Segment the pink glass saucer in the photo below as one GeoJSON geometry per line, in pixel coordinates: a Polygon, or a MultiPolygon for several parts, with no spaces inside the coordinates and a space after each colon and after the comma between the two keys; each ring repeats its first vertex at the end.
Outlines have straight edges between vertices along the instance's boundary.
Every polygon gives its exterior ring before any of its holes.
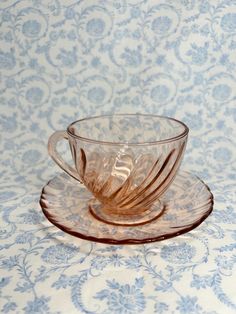
{"type": "Polygon", "coordinates": [[[203,222],[211,212],[213,208],[213,196],[209,188],[197,177],[187,172],[180,171],[174,180],[171,186],[165,194],[160,200],[166,209],[153,220],[144,224],[135,226],[123,226],[108,224],[96,218],[89,210],[89,203],[93,197],[89,191],[76,180],[64,173],[55,177],[46,184],[42,191],[40,202],[43,212],[49,221],[62,230],[74,236],[84,239],[98,242],[114,244],[137,244],[158,241],[174,237],[187,232],[195,228],[203,222]]]}

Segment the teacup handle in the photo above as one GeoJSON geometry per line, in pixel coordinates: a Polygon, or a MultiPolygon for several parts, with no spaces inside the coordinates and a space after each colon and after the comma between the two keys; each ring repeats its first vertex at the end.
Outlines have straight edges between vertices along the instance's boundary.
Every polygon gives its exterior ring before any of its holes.
{"type": "Polygon", "coordinates": [[[59,166],[61,168],[71,176],[77,180],[81,183],[82,183],[78,174],[76,170],[72,167],[65,161],[63,159],[57,150],[57,143],[62,140],[65,139],[68,141],[68,135],[66,131],[55,131],[50,137],[48,141],[48,150],[49,154],[51,157],[59,166]]]}

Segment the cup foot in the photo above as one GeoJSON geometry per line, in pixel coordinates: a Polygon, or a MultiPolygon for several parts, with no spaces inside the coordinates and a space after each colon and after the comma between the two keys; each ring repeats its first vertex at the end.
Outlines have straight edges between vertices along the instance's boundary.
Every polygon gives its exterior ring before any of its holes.
{"type": "Polygon", "coordinates": [[[164,213],[166,208],[165,207],[160,201],[156,201],[149,209],[143,212],[136,215],[118,214],[111,213],[107,213],[107,208],[105,211],[103,207],[103,206],[100,202],[95,199],[93,199],[88,203],[90,213],[92,214],[94,218],[105,223],[113,225],[126,226],[132,226],[143,225],[145,224],[153,221],[160,217],[164,213]]]}

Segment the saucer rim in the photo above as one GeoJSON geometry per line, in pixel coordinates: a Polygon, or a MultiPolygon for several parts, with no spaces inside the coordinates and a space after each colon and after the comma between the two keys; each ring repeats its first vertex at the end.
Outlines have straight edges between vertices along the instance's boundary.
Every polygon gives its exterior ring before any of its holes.
{"type": "MultiPolygon", "coordinates": [[[[133,239],[129,238],[123,239],[117,240],[119,239],[113,239],[109,237],[97,237],[86,235],[82,233],[75,231],[71,230],[65,226],[57,222],[47,210],[43,201],[44,199],[43,194],[45,194],[44,190],[50,183],[53,180],[57,177],[61,176],[65,173],[61,173],[55,176],[46,183],[43,188],[40,197],[39,203],[43,213],[49,222],[50,222],[55,226],[64,232],[78,238],[89,241],[106,244],[115,245],[129,245],[142,244],[162,241],[168,239],[173,238],[186,233],[196,228],[212,213],[214,205],[214,197],[208,185],[200,178],[198,176],[187,171],[181,170],[178,174],[186,173],[185,174],[193,176],[199,180],[204,186],[208,191],[210,195],[207,203],[209,203],[209,209],[196,221],[193,224],[187,225],[177,232],[168,233],[165,235],[155,237],[140,239],[133,239]]],[[[68,177],[74,180],[80,185],[82,184],[73,178],[69,176],[68,177]]],[[[120,228],[122,226],[116,226],[120,228]]],[[[121,228],[127,228],[125,226],[121,228]]]]}

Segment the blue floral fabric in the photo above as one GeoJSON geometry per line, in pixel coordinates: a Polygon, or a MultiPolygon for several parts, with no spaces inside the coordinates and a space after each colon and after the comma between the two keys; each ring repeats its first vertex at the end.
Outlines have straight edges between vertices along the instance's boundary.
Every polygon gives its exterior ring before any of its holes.
{"type": "Polygon", "coordinates": [[[0,142],[1,164],[0,200],[1,212],[0,239],[0,312],[5,313],[125,313],[174,313],[187,314],[192,313],[219,314],[236,312],[235,274],[236,270],[236,214],[235,209],[236,145],[236,0],[104,0],[2,0],[0,4],[0,142]],[[54,130],[64,129],[73,120],[88,116],[116,112],[141,112],[172,116],[184,121],[190,127],[190,137],[182,168],[195,173],[208,184],[215,196],[214,211],[204,223],[192,232],[166,241],[143,245],[117,246],[98,244],[78,239],[63,233],[45,219],[38,203],[41,190],[48,180],[61,170],[48,157],[46,147],[47,139],[54,130]]]}

